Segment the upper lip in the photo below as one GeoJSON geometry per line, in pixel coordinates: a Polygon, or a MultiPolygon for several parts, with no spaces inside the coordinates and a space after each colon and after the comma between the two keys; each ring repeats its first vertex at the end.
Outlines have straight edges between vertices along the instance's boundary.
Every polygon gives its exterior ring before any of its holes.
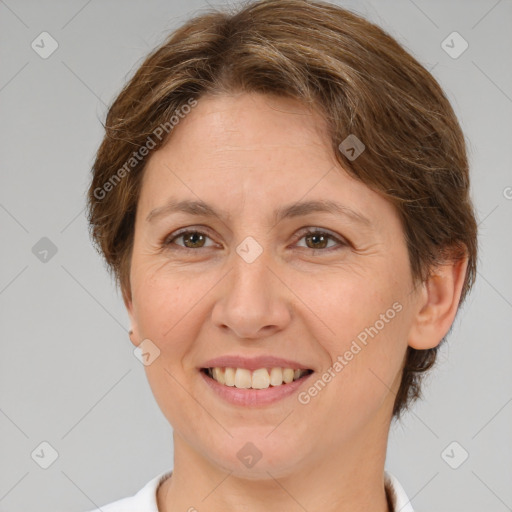
{"type": "Polygon", "coordinates": [[[237,355],[226,355],[211,359],[205,362],[200,368],[228,367],[235,368],[244,368],[252,371],[261,368],[272,368],[276,367],[298,369],[306,370],[311,368],[298,362],[293,360],[280,358],[275,356],[261,356],[248,358],[237,355]]]}

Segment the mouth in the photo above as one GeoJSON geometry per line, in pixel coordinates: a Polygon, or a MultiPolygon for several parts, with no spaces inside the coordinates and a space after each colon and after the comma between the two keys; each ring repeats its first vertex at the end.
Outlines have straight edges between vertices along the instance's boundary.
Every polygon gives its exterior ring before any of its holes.
{"type": "Polygon", "coordinates": [[[314,371],[310,369],[301,369],[274,367],[272,368],[259,368],[254,370],[250,370],[245,368],[221,367],[211,367],[207,368],[201,368],[200,371],[210,379],[225,387],[229,387],[241,389],[264,390],[269,388],[284,387],[292,383],[307,378],[314,371]]]}

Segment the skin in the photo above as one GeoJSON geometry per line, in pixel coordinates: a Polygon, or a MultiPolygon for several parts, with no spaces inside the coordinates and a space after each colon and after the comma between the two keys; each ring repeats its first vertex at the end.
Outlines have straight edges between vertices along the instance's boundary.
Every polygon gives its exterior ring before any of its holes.
{"type": "Polygon", "coordinates": [[[383,473],[392,409],[407,346],[424,349],[436,346],[449,329],[456,313],[467,264],[466,259],[439,267],[429,281],[413,286],[403,229],[393,205],[348,175],[334,158],[322,118],[294,100],[246,93],[237,95],[203,96],[196,107],[175,127],[169,141],[151,156],[146,167],[137,211],[129,290],[124,290],[126,306],[133,326],[132,343],[149,339],[160,349],[160,356],[144,369],[158,405],[172,426],[175,457],[173,475],[160,486],[157,495],[160,512],[191,509],[228,512],[243,509],[258,512],[320,510],[327,512],[387,511],[383,473]],[[317,372],[298,392],[274,404],[260,407],[230,406],[209,389],[197,369],[209,359],[226,354],[271,355],[297,360],[317,372]],[[306,406],[297,400],[297,393],[305,390],[345,352],[360,332],[372,325],[397,301],[403,307],[306,406]],[[271,212],[283,205],[311,199],[334,200],[368,217],[372,227],[361,225],[347,217],[330,213],[312,213],[274,223],[271,212]],[[223,218],[176,213],[146,221],[149,212],[166,204],[169,198],[202,200],[229,214],[223,218]],[[235,249],[249,235],[264,249],[261,255],[249,265],[235,249]],[[263,456],[251,469],[244,466],[236,454],[247,442],[252,442],[263,456]],[[205,239],[174,238],[169,236],[185,226],[206,234],[205,239]],[[346,243],[303,236],[306,227],[321,229],[346,243]]]}

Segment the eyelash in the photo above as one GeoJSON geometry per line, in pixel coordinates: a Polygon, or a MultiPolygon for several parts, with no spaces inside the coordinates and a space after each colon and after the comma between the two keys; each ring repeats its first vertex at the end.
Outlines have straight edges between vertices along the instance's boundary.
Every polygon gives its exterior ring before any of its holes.
{"type": "MultiPolygon", "coordinates": [[[[203,249],[208,249],[208,247],[191,248],[183,246],[176,245],[177,249],[172,248],[171,245],[175,245],[174,241],[189,234],[196,234],[203,235],[211,239],[207,232],[193,229],[185,229],[185,230],[174,233],[165,238],[163,242],[163,248],[170,250],[193,251],[197,251],[203,249]]],[[[347,247],[349,245],[347,241],[337,237],[328,232],[318,229],[310,229],[307,231],[302,233],[295,241],[295,243],[308,236],[315,235],[321,235],[337,242],[339,247],[322,248],[318,249],[313,249],[306,247],[301,247],[304,249],[308,249],[312,251],[330,252],[333,250],[338,250],[343,247],[347,247]]]]}

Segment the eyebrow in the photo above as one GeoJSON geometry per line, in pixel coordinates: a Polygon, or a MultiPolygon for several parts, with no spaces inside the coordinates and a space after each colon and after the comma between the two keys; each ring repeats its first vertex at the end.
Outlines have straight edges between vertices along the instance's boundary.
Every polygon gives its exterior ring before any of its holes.
{"type": "MultiPolygon", "coordinates": [[[[345,216],[355,222],[372,228],[372,222],[362,214],[348,207],[330,200],[311,200],[282,206],[275,210],[273,215],[275,224],[286,218],[293,218],[306,215],[313,213],[330,213],[336,215],[345,216]]],[[[228,212],[222,209],[217,210],[212,206],[200,200],[184,200],[178,201],[174,199],[170,199],[165,205],[153,209],[146,217],[146,222],[152,222],[159,218],[179,212],[197,216],[214,217],[227,220],[230,216],[228,212]]]]}

